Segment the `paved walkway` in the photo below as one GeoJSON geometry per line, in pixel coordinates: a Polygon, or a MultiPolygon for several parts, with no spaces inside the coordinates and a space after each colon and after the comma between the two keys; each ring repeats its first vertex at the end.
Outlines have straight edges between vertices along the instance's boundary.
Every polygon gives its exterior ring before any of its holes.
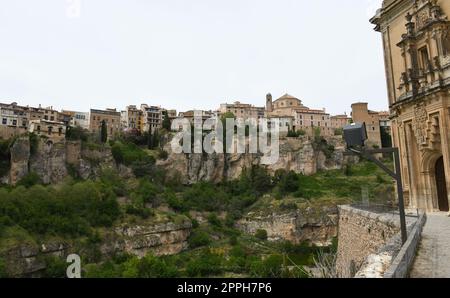
{"type": "Polygon", "coordinates": [[[431,213],[427,215],[427,221],[423,230],[421,243],[410,274],[410,278],[450,278],[450,217],[445,213],[431,213]]]}

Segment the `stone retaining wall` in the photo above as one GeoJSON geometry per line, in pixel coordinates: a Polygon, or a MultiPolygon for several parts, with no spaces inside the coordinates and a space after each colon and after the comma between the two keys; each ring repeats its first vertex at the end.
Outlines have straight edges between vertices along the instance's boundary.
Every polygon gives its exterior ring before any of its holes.
{"type": "Polygon", "coordinates": [[[347,206],[339,206],[338,243],[338,248],[336,266],[338,276],[345,278],[354,277],[364,263],[368,256],[375,253],[386,244],[389,239],[399,232],[399,226],[394,217],[387,214],[379,214],[347,206]]]}

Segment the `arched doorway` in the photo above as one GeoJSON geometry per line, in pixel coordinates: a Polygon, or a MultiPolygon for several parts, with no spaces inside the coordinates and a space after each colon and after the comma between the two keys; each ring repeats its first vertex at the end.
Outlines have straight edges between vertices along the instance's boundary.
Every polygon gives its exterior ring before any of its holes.
{"type": "Polygon", "coordinates": [[[438,202],[439,210],[442,211],[448,212],[449,210],[449,205],[447,193],[446,182],[445,172],[444,165],[443,157],[441,157],[436,161],[435,168],[435,173],[436,183],[438,195],[438,202]]]}

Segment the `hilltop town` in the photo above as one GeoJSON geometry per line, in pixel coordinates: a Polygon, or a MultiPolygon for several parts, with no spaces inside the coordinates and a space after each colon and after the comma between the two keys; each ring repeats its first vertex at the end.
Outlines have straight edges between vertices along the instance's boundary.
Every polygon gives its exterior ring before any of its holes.
{"type": "MultiPolygon", "coordinates": [[[[31,132],[54,139],[64,139],[68,127],[78,127],[94,134],[99,134],[103,124],[106,128],[109,139],[113,139],[122,133],[131,132],[142,134],[149,131],[152,133],[163,128],[165,119],[170,120],[166,124],[166,129],[170,130],[170,123],[175,119],[183,118],[187,119],[192,123],[194,119],[194,110],[179,112],[156,105],[141,104],[140,106],[134,105],[128,105],[123,111],[116,108],[98,109],[90,109],[90,111],[74,111],[64,108],[60,112],[50,107],[32,107],[13,102],[11,103],[0,103],[0,137],[6,139],[28,132],[31,132]]],[[[301,100],[293,96],[286,94],[275,100],[268,93],[265,106],[256,106],[237,101],[233,103],[224,103],[216,110],[207,110],[198,111],[204,120],[211,118],[220,118],[227,114],[231,114],[236,118],[247,119],[276,118],[281,120],[290,136],[309,135],[333,136],[342,134],[342,128],[352,122],[365,122],[372,145],[382,147],[382,134],[390,134],[389,112],[376,112],[368,109],[368,104],[359,102],[352,105],[352,115],[331,115],[324,109],[313,109],[305,106],[301,100]]]]}

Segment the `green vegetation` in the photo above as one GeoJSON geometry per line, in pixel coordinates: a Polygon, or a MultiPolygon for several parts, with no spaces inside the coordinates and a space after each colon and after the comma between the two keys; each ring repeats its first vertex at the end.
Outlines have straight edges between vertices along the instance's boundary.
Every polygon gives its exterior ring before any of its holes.
{"type": "Polygon", "coordinates": [[[32,234],[45,235],[53,235],[72,236],[89,235],[92,231],[92,227],[110,226],[119,217],[119,208],[114,193],[107,187],[101,183],[88,181],[72,184],[67,184],[58,188],[35,185],[27,189],[23,185],[9,191],[5,189],[0,189],[0,216],[2,219],[3,225],[8,226],[15,224],[25,229],[32,234]]]}
{"type": "Polygon", "coordinates": [[[100,140],[102,143],[106,143],[108,139],[107,125],[105,120],[102,120],[101,125],[100,136],[100,140]]]}
{"type": "Polygon", "coordinates": [[[87,142],[89,137],[89,131],[86,130],[79,126],[75,127],[68,126],[66,130],[66,139],[69,140],[73,141],[80,140],[84,142],[87,142]]]}
{"type": "MultiPolygon", "coordinates": [[[[8,271],[2,252],[25,243],[35,245],[45,239],[59,239],[73,243],[83,258],[84,277],[212,277],[216,276],[271,277],[306,277],[303,266],[313,266],[313,257],[320,249],[308,243],[294,244],[286,242],[274,243],[267,241],[268,231],[260,230],[253,236],[245,235],[235,228],[236,222],[250,212],[257,215],[279,211],[284,212],[311,207],[321,207],[353,202],[360,200],[362,187],[367,190],[371,200],[389,201],[393,192],[391,179],[373,164],[365,161],[336,170],[320,172],[315,175],[307,176],[290,171],[279,170],[272,176],[265,167],[257,166],[246,168],[238,179],[217,184],[203,182],[184,187],[173,176],[170,180],[162,170],[155,165],[156,158],[167,158],[162,150],[147,150],[147,142],[157,134],[141,135],[137,133],[102,145],[83,140],[83,146],[94,146],[91,150],[101,150],[110,146],[116,163],[131,167],[136,177],[123,180],[115,169],[102,169],[96,181],[84,181],[69,179],[58,185],[42,185],[38,175],[31,173],[22,179],[16,187],[0,187],[0,276],[6,276],[8,271]],[[158,257],[150,254],[141,259],[133,256],[119,254],[112,256],[101,255],[100,244],[105,240],[106,232],[119,224],[160,223],[171,222],[180,223],[189,217],[192,221],[192,231],[188,239],[189,249],[175,256],[158,257]],[[193,214],[201,214],[200,219],[193,214]]],[[[66,264],[59,259],[50,257],[43,260],[47,265],[44,277],[63,277],[66,264]]],[[[316,137],[313,144],[326,155],[331,155],[335,149],[320,137],[316,137]]],[[[8,158],[10,142],[0,141],[1,158],[8,158]]],[[[84,140],[82,132],[75,130],[69,138],[84,140]]],[[[334,245],[327,249],[336,249],[334,245]]]]}
{"type": "Polygon", "coordinates": [[[292,130],[288,130],[287,138],[288,137],[297,138],[301,136],[303,136],[307,133],[303,130],[295,130],[297,131],[292,130]]]}
{"type": "Polygon", "coordinates": [[[267,240],[268,237],[267,232],[268,231],[264,230],[261,229],[256,231],[255,236],[258,239],[263,240],[267,240]]]}
{"type": "Polygon", "coordinates": [[[4,140],[0,138],[0,177],[4,176],[8,171],[10,166],[10,147],[12,143],[12,140],[4,140]]]}
{"type": "Polygon", "coordinates": [[[163,114],[163,120],[162,125],[163,129],[167,130],[168,131],[172,130],[171,129],[171,122],[167,111],[164,111],[163,114]]]}

